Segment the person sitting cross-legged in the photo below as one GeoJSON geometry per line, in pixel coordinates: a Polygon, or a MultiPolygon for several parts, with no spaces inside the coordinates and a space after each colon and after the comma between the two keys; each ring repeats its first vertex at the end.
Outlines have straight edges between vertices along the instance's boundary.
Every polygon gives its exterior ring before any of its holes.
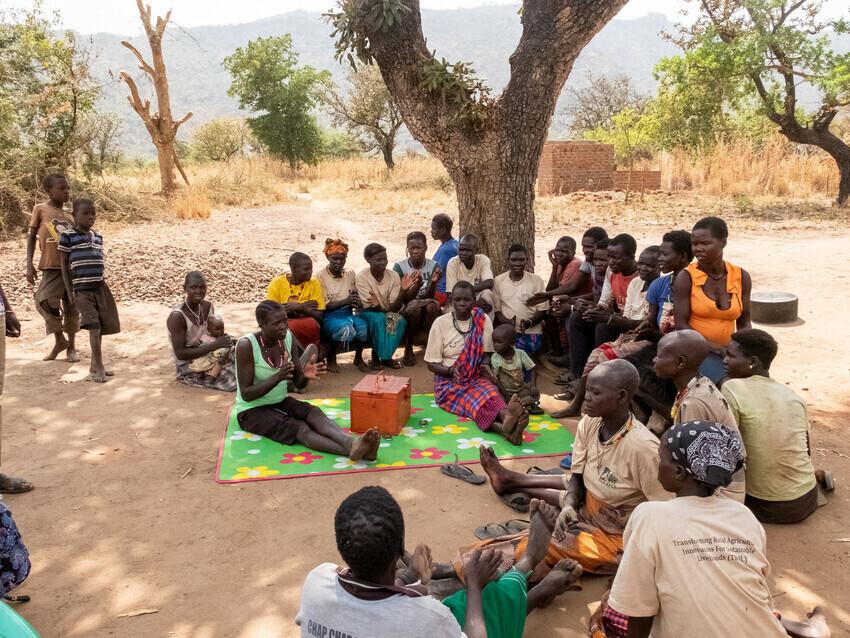
{"type": "MultiPolygon", "coordinates": [[[[562,559],[569,558],[576,560],[586,573],[615,574],[623,551],[623,533],[631,513],[638,504],[648,500],[666,500],[672,496],[658,483],[658,439],[631,414],[629,406],[639,382],[637,372],[632,365],[622,359],[599,364],[589,376],[585,403],[586,415],[579,423],[574,443],[571,475],[534,475],[512,471],[502,466],[491,449],[480,447],[481,463],[495,493],[501,496],[523,491],[529,498],[538,498],[561,509],[545,560],[537,566],[530,580],[537,581],[562,559]]],[[[460,575],[462,557],[472,549],[488,547],[500,550],[504,564],[512,564],[526,552],[527,532],[486,540],[461,549],[454,563],[460,575]]]]}
{"type": "Polygon", "coordinates": [[[715,495],[718,487],[727,486],[745,457],[738,434],[719,424],[703,421],[691,421],[675,425],[662,435],[659,450],[658,478],[665,489],[677,495],[672,501],[640,503],[634,511],[625,530],[625,551],[601,616],[601,629],[607,638],[677,638],[694,635],[703,638],[725,638],[729,636],[829,638],[830,634],[823,611],[816,606],[806,622],[795,622],[782,618],[775,612],[768,580],[770,567],[766,554],[765,531],[745,505],[715,495]]]}
{"type": "Polygon", "coordinates": [[[453,414],[474,420],[480,430],[497,432],[514,445],[520,444],[529,421],[528,414],[515,394],[507,403],[493,380],[494,374],[488,366],[489,354],[494,351],[492,323],[482,309],[474,306],[473,286],[467,282],[458,282],[452,290],[452,311],[439,317],[432,326],[425,353],[425,360],[429,369],[434,375],[435,401],[439,407],[453,414]]]}
{"type": "Polygon", "coordinates": [[[325,310],[322,323],[321,334],[326,347],[327,370],[331,373],[338,373],[337,354],[340,348],[347,348],[353,344],[355,350],[354,365],[362,372],[368,372],[368,367],[363,359],[363,351],[368,339],[368,327],[366,321],[355,314],[362,306],[357,290],[354,271],[345,269],[349,249],[347,244],[338,239],[327,239],[323,251],[328,261],[327,267],[319,271],[316,276],[321,284],[325,300],[325,310]]]}
{"type": "Polygon", "coordinates": [[[769,371],[779,347],[771,335],[760,329],[743,329],[732,335],[724,361],[729,377],[721,390],[736,421],[747,452],[745,503],[761,523],[799,523],[817,510],[819,485],[827,491],[833,487],[832,475],[827,471],[814,469],[811,457],[810,428],[805,401],[786,385],[771,378],[769,371]]]}
{"type": "Polygon", "coordinates": [[[267,293],[267,299],[286,306],[290,331],[297,340],[301,348],[306,348],[310,345],[319,346],[320,340],[320,329],[325,307],[325,300],[321,285],[317,278],[313,277],[313,263],[309,256],[302,252],[294,252],[289,259],[290,272],[275,277],[270,283],[267,293]]]}
{"type": "Polygon", "coordinates": [[[538,353],[542,344],[542,324],[549,306],[548,302],[532,307],[527,303],[534,295],[545,290],[544,283],[539,276],[526,270],[528,263],[528,251],[523,245],[515,244],[508,249],[509,270],[497,276],[494,281],[494,298],[495,324],[513,324],[516,334],[516,346],[532,357],[538,353]]]}

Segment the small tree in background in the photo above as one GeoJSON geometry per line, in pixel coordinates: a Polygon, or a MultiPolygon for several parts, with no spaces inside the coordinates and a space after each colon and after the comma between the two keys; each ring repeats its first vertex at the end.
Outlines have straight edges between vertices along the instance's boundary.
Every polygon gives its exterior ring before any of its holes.
{"type": "Polygon", "coordinates": [[[322,100],[330,114],[335,126],[343,127],[360,141],[364,152],[380,152],[389,170],[394,168],[393,152],[396,142],[396,136],[403,123],[401,114],[384,82],[379,69],[370,64],[351,71],[348,76],[350,87],[348,95],[343,95],[338,87],[329,82],[322,93],[322,100]]]}
{"type": "Polygon", "coordinates": [[[227,94],[238,97],[240,107],[260,114],[247,120],[252,131],[267,152],[287,160],[294,170],[300,162],[313,164],[321,157],[322,135],[316,119],[311,113],[317,103],[320,85],[329,81],[330,75],[327,71],[319,72],[309,66],[297,67],[298,56],[292,49],[291,35],[261,38],[251,41],[243,48],[238,48],[223,61],[232,78],[232,83],[227,94]]]}
{"type": "Polygon", "coordinates": [[[573,136],[581,138],[588,132],[600,129],[611,129],[614,116],[626,109],[643,111],[648,101],[647,97],[637,92],[628,76],[621,74],[613,76],[597,75],[589,71],[585,77],[585,84],[578,88],[568,88],[569,104],[563,111],[569,121],[569,127],[573,136]]]}
{"type": "MultiPolygon", "coordinates": [[[[829,32],[846,33],[849,25],[844,21],[829,22],[819,18],[823,2],[815,0],[695,0],[699,11],[692,26],[680,26],[680,34],[673,39],[685,52],[684,58],[673,66],[676,74],[667,76],[667,88],[677,100],[691,102],[694,96],[704,95],[710,98],[709,114],[716,117],[725,105],[717,101],[718,97],[733,99],[745,95],[759,100],[763,113],[789,141],[817,147],[829,154],[836,163],[839,173],[839,184],[836,202],[837,206],[847,206],[850,198],[850,146],[829,128],[842,107],[850,104],[850,53],[838,54],[833,51],[828,36],[829,32]],[[820,95],[819,107],[807,111],[798,101],[798,91],[802,83],[820,95]]],[[[698,114],[701,109],[698,103],[689,110],[698,114]]]]}
{"type": "Polygon", "coordinates": [[[120,76],[127,85],[130,92],[127,100],[145,124],[155,147],[160,170],[161,190],[164,195],[171,195],[176,188],[174,172],[176,166],[187,185],[189,181],[175,151],[175,140],[178,128],[192,116],[192,111],[177,120],[173,119],[170,102],[170,94],[162,47],[162,40],[170,18],[171,10],[167,12],[164,18],[157,16],[155,27],[152,22],[152,14],[150,5],[143,5],[141,0],[136,0],[141,21],[150,46],[152,63],[148,63],[136,47],[125,40],[120,43],[132,52],[139,62],[139,68],[146,74],[153,85],[156,97],[157,111],[150,113],[150,100],[142,100],[135,82],[128,73],[121,71],[120,76]]]}
{"type": "Polygon", "coordinates": [[[322,144],[321,155],[323,158],[344,159],[350,158],[359,155],[362,151],[362,147],[360,141],[347,132],[332,130],[322,130],[322,144]]]}
{"type": "Polygon", "coordinates": [[[117,115],[113,113],[94,113],[85,120],[83,127],[85,142],[81,149],[83,157],[82,167],[87,175],[102,175],[105,169],[115,169],[122,160],[122,152],[117,142],[121,131],[121,123],[117,115]]]}
{"type": "Polygon", "coordinates": [[[226,162],[238,155],[243,154],[251,148],[256,147],[257,143],[246,121],[241,118],[221,118],[206,122],[194,131],[190,143],[191,153],[194,158],[200,161],[207,161],[226,162]]]}

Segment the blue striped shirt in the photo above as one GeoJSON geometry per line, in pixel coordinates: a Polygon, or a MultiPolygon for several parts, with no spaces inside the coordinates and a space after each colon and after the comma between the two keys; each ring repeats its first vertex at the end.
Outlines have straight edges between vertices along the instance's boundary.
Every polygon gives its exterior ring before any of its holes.
{"type": "Polygon", "coordinates": [[[103,249],[103,237],[91,230],[87,233],[82,233],[74,229],[62,233],[59,239],[58,250],[68,254],[68,263],[71,281],[74,290],[88,290],[97,289],[103,281],[104,268],[103,249]]]}

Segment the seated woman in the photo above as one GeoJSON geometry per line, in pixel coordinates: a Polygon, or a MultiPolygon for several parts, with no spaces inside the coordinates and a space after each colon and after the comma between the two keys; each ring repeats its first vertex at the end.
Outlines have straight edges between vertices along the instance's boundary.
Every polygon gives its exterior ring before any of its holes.
{"type": "MultiPolygon", "coordinates": [[[[623,551],[623,533],[630,515],[637,505],[648,500],[665,500],[671,498],[658,481],[658,439],[630,413],[629,405],[640,380],[633,366],[623,360],[615,360],[598,365],[589,376],[585,404],[586,415],[579,423],[574,443],[571,475],[531,475],[508,470],[501,465],[491,450],[480,447],[482,467],[489,477],[493,490],[499,495],[520,491],[561,508],[545,561],[537,566],[530,580],[537,581],[562,559],[575,559],[587,574],[615,574],[623,551]]],[[[505,564],[511,564],[525,553],[527,532],[484,541],[462,550],[454,564],[458,576],[462,575],[460,558],[472,549],[484,546],[493,547],[502,552],[505,564]]]]}
{"type": "Polygon", "coordinates": [[[290,272],[278,275],[269,284],[266,299],[285,305],[289,318],[291,331],[301,348],[305,349],[310,345],[318,347],[320,339],[320,332],[325,306],[325,301],[321,285],[313,273],[313,266],[311,258],[303,252],[293,252],[289,260],[290,272]]]}
{"type": "Polygon", "coordinates": [[[200,359],[219,349],[231,347],[235,341],[230,335],[224,334],[212,340],[209,339],[207,324],[209,317],[214,314],[214,307],[211,301],[205,300],[207,289],[206,279],[201,272],[194,271],[187,273],[184,282],[185,301],[173,308],[167,320],[167,326],[172,349],[172,355],[176,368],[176,377],[178,382],[188,385],[232,392],[236,390],[236,375],[232,358],[223,363],[217,376],[213,377],[203,372],[193,372],[190,367],[193,361],[200,359]]]}
{"type": "Polygon", "coordinates": [[[723,260],[723,253],[728,237],[728,227],[722,219],[715,217],[706,217],[696,223],[691,234],[693,251],[696,261],[679,273],[673,283],[674,313],[676,330],[693,329],[702,334],[710,342],[711,352],[699,372],[710,379],[719,387],[727,376],[723,360],[725,350],[734,331],[750,327],[750,297],[752,281],[749,274],[739,267],[723,260]]]}
{"type": "Polygon", "coordinates": [[[426,257],[427,241],[424,232],[414,231],[407,235],[406,242],[407,258],[394,264],[393,269],[401,278],[403,305],[401,313],[407,320],[403,361],[404,366],[416,366],[416,358],[413,352],[414,341],[419,334],[422,339],[426,338],[434,321],[441,313],[441,303],[435,299],[436,287],[442,276],[442,272],[437,262],[426,257]]]}
{"type": "Polygon", "coordinates": [[[375,461],[380,440],[378,430],[373,428],[357,439],[345,433],[317,407],[288,396],[287,381],[291,379],[300,386],[304,379],[316,379],[323,370],[322,364],[310,363],[303,366],[298,357],[292,355],[293,335],[288,329],[287,314],[283,305],[267,300],[258,305],[255,312],[259,330],[240,339],[236,347],[237,390],[236,409],[239,426],[245,431],[265,437],[286,445],[301,444],[313,450],[348,457],[353,460],[375,461]]]}
{"type": "Polygon", "coordinates": [[[810,638],[830,636],[825,618],[818,608],[813,611],[808,622],[800,623],[780,619],[774,611],[768,580],[770,568],[766,555],[764,530],[749,510],[740,503],[713,495],[716,489],[731,482],[733,473],[743,460],[741,441],[737,434],[721,425],[702,421],[693,421],[674,426],[661,437],[658,477],[665,488],[678,497],[666,502],[643,503],[635,509],[625,532],[626,549],[602,615],[602,628],[608,638],[677,638],[685,636],[724,638],[733,635],[767,637],[804,636],[810,638]]]}
{"type": "Polygon", "coordinates": [[[364,257],[369,266],[357,274],[355,279],[358,297],[362,306],[360,317],[367,322],[368,334],[372,349],[370,367],[374,370],[380,370],[384,366],[394,369],[400,369],[403,365],[392,358],[402,340],[407,323],[406,319],[399,314],[403,301],[401,294],[401,279],[396,272],[387,269],[388,260],[386,250],[381,244],[371,243],[364,248],[364,257]]]}
{"type": "Polygon", "coordinates": [[[730,377],[721,390],[737,423],[747,451],[745,504],[762,523],[797,523],[811,515],[818,507],[818,482],[828,489],[832,486],[831,473],[814,470],[811,458],[810,428],[805,401],[786,385],[769,378],[770,366],[778,351],[777,343],[767,332],[756,329],[744,329],[733,334],[724,360],[730,377]]]}
{"type": "Polygon", "coordinates": [[[621,315],[607,308],[602,311],[608,314],[607,325],[627,330],[614,340],[597,346],[591,353],[585,365],[582,376],[571,403],[562,410],[552,413],[553,418],[560,418],[580,416],[586,390],[586,381],[589,374],[599,363],[625,357],[641,350],[649,344],[637,331],[647,317],[647,292],[650,286],[659,276],[659,246],[648,246],[640,255],[638,262],[638,276],[629,283],[624,306],[621,315]]]}
{"type": "Polygon", "coordinates": [[[327,372],[338,373],[337,353],[341,346],[346,350],[353,343],[355,351],[354,365],[362,372],[367,372],[368,368],[363,359],[363,352],[368,336],[368,328],[365,320],[354,313],[362,307],[357,291],[354,271],[344,269],[348,253],[348,245],[338,239],[327,239],[323,251],[328,261],[328,266],[315,275],[321,284],[325,302],[325,309],[320,336],[326,344],[327,372]]]}
{"type": "Polygon", "coordinates": [[[452,311],[439,317],[431,328],[425,353],[425,360],[430,371],[434,373],[435,399],[439,407],[454,414],[474,420],[480,430],[498,432],[514,445],[519,445],[528,422],[528,414],[515,394],[507,404],[498,387],[492,380],[492,373],[487,366],[487,353],[493,353],[493,324],[482,309],[474,306],[475,298],[472,285],[464,281],[455,284],[451,292],[452,311]]]}

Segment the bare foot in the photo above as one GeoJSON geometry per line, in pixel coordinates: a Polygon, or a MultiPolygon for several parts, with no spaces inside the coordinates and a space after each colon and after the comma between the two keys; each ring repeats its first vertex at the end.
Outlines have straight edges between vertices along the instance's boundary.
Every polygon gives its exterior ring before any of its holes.
{"type": "Polygon", "coordinates": [[[369,373],[369,367],[366,363],[362,358],[355,358],[354,363],[355,367],[360,371],[364,373],[369,373]]]}
{"type": "Polygon", "coordinates": [[[553,531],[560,511],[559,509],[548,503],[541,500],[538,504],[537,509],[538,513],[546,520],[546,523],[553,531]]]}
{"type": "Polygon", "coordinates": [[[512,433],[516,430],[518,422],[525,411],[518,396],[514,394],[509,401],[505,410],[505,415],[502,421],[504,435],[509,441],[513,442],[511,438],[512,433]]]}
{"type": "Polygon", "coordinates": [[[486,473],[490,480],[491,486],[493,490],[496,494],[502,494],[507,491],[508,486],[504,476],[507,471],[501,465],[494,452],[487,446],[479,446],[479,456],[483,471],[486,473]]]}
{"type": "Polygon", "coordinates": [[[583,572],[582,568],[574,559],[563,559],[553,567],[551,571],[536,585],[529,592],[529,600],[528,605],[529,609],[543,608],[551,604],[555,597],[571,589],[581,589],[576,584],[583,572]]]}
{"type": "Polygon", "coordinates": [[[369,365],[370,370],[375,371],[379,371],[383,369],[383,367],[381,363],[378,359],[372,358],[369,365]]]}
{"type": "Polygon", "coordinates": [[[75,348],[69,347],[67,350],[66,361],[74,363],[80,361],[79,356],[75,348]]]}
{"type": "Polygon", "coordinates": [[[328,373],[337,374],[341,371],[337,362],[328,360],[326,363],[326,369],[328,373]]]}
{"type": "Polygon", "coordinates": [[[352,446],[349,454],[349,458],[354,461],[358,461],[364,459],[368,461],[375,460],[377,456],[377,452],[380,442],[380,435],[377,428],[372,428],[365,433],[360,437],[352,442],[352,446]]]}
{"type": "Polygon", "coordinates": [[[106,370],[103,368],[96,369],[90,370],[90,380],[96,383],[105,383],[108,375],[106,370]]]}
{"type": "Polygon", "coordinates": [[[417,362],[415,355],[412,350],[410,351],[405,351],[402,362],[404,366],[411,367],[415,366],[417,362]]]}
{"type": "Polygon", "coordinates": [[[535,499],[531,499],[529,506],[530,527],[526,549],[524,555],[517,563],[517,569],[521,571],[532,571],[546,556],[554,528],[554,519],[551,519],[540,510],[540,504],[545,502],[535,499]]]}
{"type": "Polygon", "coordinates": [[[569,406],[561,410],[550,413],[550,417],[558,419],[563,418],[581,417],[581,406],[575,406],[571,403],[569,406]]]}
{"type": "Polygon", "coordinates": [[[52,361],[56,359],[60,353],[64,351],[68,348],[68,344],[67,340],[63,337],[57,337],[56,342],[53,348],[43,359],[45,361],[52,361]]]}
{"type": "Polygon", "coordinates": [[[513,445],[519,446],[523,440],[523,434],[529,423],[529,414],[524,409],[522,414],[519,418],[513,431],[509,436],[508,439],[513,445]]]}
{"type": "Polygon", "coordinates": [[[409,565],[415,572],[423,585],[430,581],[432,573],[432,557],[430,548],[425,544],[418,544],[414,551],[409,565]]]}

